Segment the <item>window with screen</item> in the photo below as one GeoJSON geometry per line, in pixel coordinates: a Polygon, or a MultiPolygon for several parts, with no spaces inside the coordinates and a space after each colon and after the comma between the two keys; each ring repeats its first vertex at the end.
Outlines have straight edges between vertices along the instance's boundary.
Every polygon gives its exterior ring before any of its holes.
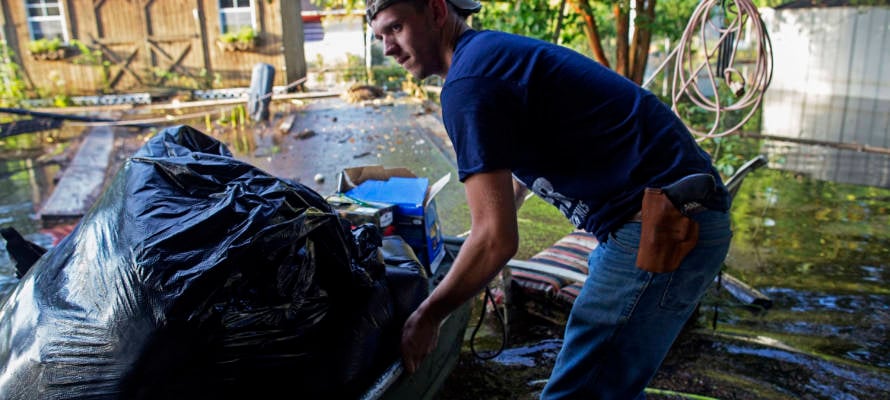
{"type": "Polygon", "coordinates": [[[221,29],[222,33],[235,33],[244,27],[250,27],[255,29],[254,22],[253,5],[252,7],[253,0],[219,0],[221,29]]]}
{"type": "Polygon", "coordinates": [[[64,12],[61,0],[26,0],[27,21],[32,39],[59,39],[66,42],[68,40],[63,14],[64,12]]]}

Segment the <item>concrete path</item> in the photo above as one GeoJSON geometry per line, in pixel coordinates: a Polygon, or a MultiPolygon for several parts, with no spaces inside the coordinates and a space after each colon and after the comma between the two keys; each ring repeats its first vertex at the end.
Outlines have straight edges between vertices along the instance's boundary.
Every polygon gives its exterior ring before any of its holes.
{"type": "Polygon", "coordinates": [[[50,221],[77,218],[83,216],[100,194],[114,144],[114,133],[110,127],[97,127],[90,130],[86,135],[71,163],[65,170],[57,185],[39,213],[41,218],[45,223],[50,221]]]}

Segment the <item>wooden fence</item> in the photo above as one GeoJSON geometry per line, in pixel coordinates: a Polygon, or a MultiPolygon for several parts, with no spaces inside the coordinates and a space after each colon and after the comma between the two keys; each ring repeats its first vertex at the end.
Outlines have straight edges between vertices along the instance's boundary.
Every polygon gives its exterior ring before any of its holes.
{"type": "Polygon", "coordinates": [[[243,87],[249,85],[252,68],[257,63],[268,63],[276,69],[275,85],[283,85],[305,76],[306,65],[302,50],[303,32],[299,1],[281,0],[250,0],[251,19],[259,35],[254,46],[246,51],[231,51],[218,44],[223,34],[219,0],[50,0],[39,2],[61,13],[59,20],[65,41],[69,44],[64,58],[57,60],[41,60],[31,56],[28,49],[34,34],[35,7],[22,0],[0,0],[2,7],[2,32],[8,46],[17,55],[24,79],[29,87],[48,93],[87,94],[132,92],[155,88],[172,88],[195,89],[215,87],[243,87]],[[90,50],[85,54],[73,43],[82,43],[90,50]]]}

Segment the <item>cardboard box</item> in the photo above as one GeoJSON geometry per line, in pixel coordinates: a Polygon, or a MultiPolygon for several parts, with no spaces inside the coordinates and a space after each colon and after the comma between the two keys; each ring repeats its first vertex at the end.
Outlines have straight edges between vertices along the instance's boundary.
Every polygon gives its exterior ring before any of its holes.
{"type": "Polygon", "coordinates": [[[389,204],[365,202],[347,197],[342,194],[336,194],[329,196],[325,199],[340,216],[343,219],[347,220],[354,227],[367,223],[371,223],[377,226],[384,235],[393,234],[395,227],[394,223],[395,205],[389,204]]]}
{"type": "Polygon", "coordinates": [[[428,178],[419,178],[407,168],[385,168],[379,165],[345,168],[340,174],[338,182],[338,192],[363,202],[393,204],[395,208],[394,221],[394,233],[403,237],[430,273],[434,272],[444,255],[444,245],[435,201],[435,197],[450,179],[451,173],[447,174],[430,186],[428,178]]]}

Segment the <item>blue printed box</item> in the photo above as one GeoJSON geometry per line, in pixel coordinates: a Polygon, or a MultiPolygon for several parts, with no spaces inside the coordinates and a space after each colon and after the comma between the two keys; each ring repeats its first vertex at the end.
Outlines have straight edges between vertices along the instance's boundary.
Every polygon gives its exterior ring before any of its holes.
{"type": "Polygon", "coordinates": [[[339,174],[338,191],[358,200],[376,203],[392,204],[396,206],[394,218],[395,234],[400,235],[412,248],[419,259],[431,274],[444,256],[444,245],[435,201],[435,197],[450,179],[450,172],[431,185],[428,178],[418,177],[406,168],[387,168],[377,165],[346,168],[339,174]]]}

